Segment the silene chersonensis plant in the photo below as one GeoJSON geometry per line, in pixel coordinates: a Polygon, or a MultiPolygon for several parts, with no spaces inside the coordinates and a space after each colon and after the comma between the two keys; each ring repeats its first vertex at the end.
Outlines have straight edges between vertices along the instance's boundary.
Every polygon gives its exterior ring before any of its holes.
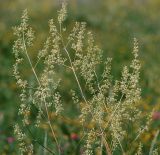
{"type": "MultiPolygon", "coordinates": [[[[102,155],[121,155],[119,154],[128,155],[133,154],[138,155],[142,155],[144,150],[140,137],[148,128],[151,122],[151,113],[143,118],[141,110],[138,105],[141,99],[141,90],[139,86],[140,70],[141,65],[138,56],[138,43],[136,37],[133,41],[134,45],[132,54],[133,58],[130,66],[124,66],[120,80],[115,80],[111,74],[111,58],[103,58],[102,50],[97,46],[94,40],[92,32],[86,30],[86,23],[82,22],[75,22],[74,26],[70,32],[66,29],[64,22],[67,16],[66,3],[62,3],[62,7],[58,13],[58,20],[51,19],[49,22],[49,33],[42,49],[38,51],[36,63],[31,59],[29,51],[34,44],[34,34],[33,30],[28,23],[29,20],[27,10],[23,11],[20,25],[14,28],[14,33],[17,38],[14,42],[13,51],[15,58],[15,62],[13,72],[21,91],[20,96],[21,103],[19,107],[18,116],[22,122],[14,125],[14,132],[16,136],[19,150],[19,154],[50,154],[61,155],[65,154],[102,155]],[[71,139],[67,138],[61,130],[60,123],[56,123],[61,119],[68,117],[65,111],[72,106],[76,106],[76,121],[78,125],[78,138],[71,136],[77,140],[73,145],[67,143],[72,143],[71,139]],[[63,79],[59,76],[60,69],[63,69],[63,72],[71,73],[75,80],[71,79],[77,84],[70,91],[70,99],[73,101],[68,104],[68,100],[64,98],[60,88],[63,83],[63,79]],[[22,64],[25,63],[30,67],[34,77],[31,82],[23,75],[22,64]],[[38,65],[42,66],[40,70],[36,69],[38,65]]],[[[155,146],[159,132],[158,130],[147,151],[151,155],[158,155],[158,150],[155,146]]]]}

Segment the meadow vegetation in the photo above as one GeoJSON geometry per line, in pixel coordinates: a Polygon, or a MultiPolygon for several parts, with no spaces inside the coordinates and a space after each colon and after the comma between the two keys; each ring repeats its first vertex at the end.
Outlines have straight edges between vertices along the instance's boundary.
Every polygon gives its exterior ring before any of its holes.
{"type": "Polygon", "coordinates": [[[124,0],[117,1],[109,0],[105,1],[89,0],[69,0],[62,18],[62,11],[57,12],[61,6],[60,2],[56,0],[26,0],[6,0],[0,2],[0,115],[0,154],[7,155],[28,154],[69,154],[69,155],[89,153],[98,154],[133,154],[159,154],[160,136],[159,137],[160,114],[160,86],[160,62],[159,64],[160,57],[159,53],[160,27],[160,0],[136,0],[132,1],[124,0]],[[20,17],[24,9],[23,18],[20,17]]]}
{"type": "Polygon", "coordinates": [[[153,110],[149,113],[144,114],[140,105],[141,101],[140,74],[141,65],[139,59],[139,55],[138,42],[136,38],[133,39],[132,59],[130,65],[123,67],[120,78],[112,77],[112,59],[104,57],[103,51],[96,45],[92,32],[87,30],[85,22],[75,22],[74,26],[68,30],[66,23],[67,13],[66,4],[62,3],[62,8],[58,11],[57,20],[53,19],[49,20],[49,33],[42,49],[38,50],[36,62],[31,59],[29,51],[33,48],[35,37],[33,29],[29,24],[29,19],[27,10],[23,11],[21,22],[19,26],[14,27],[14,33],[17,38],[14,42],[13,51],[16,60],[14,66],[14,75],[17,81],[17,84],[21,90],[20,95],[21,102],[19,107],[18,114],[21,121],[15,125],[14,130],[18,143],[20,154],[54,154],[79,154],[90,155],[95,154],[100,155],[104,154],[113,155],[121,154],[126,155],[133,154],[140,155],[147,151],[151,155],[158,155],[158,148],[156,145],[157,138],[159,134],[159,129],[155,133],[153,139],[148,148],[143,146],[143,142],[141,140],[141,136],[145,134],[149,129],[152,121],[153,110]],[[74,118],[76,126],[76,133],[71,133],[67,123],[58,121],[59,119],[66,120],[66,118],[70,120],[71,124],[74,128],[74,124],[71,120],[74,118]],[[23,65],[29,66],[33,77],[32,81],[28,79],[27,75],[23,75],[23,65]],[[67,77],[64,74],[72,76],[67,79],[72,81],[66,92],[63,91],[64,83],[67,77]],[[37,72],[38,65],[41,71],[37,72]],[[67,93],[68,98],[63,97],[67,93]]]}

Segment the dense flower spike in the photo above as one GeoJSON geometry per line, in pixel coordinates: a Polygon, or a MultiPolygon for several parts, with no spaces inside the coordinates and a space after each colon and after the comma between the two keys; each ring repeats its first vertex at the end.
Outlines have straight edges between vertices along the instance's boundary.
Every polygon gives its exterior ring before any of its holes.
{"type": "Polygon", "coordinates": [[[15,133],[17,137],[18,143],[19,141],[19,147],[21,155],[22,154],[26,154],[30,155],[33,154],[33,145],[31,144],[29,144],[25,141],[27,141],[27,138],[25,133],[22,133],[22,132],[19,126],[16,124],[14,130],[15,133]]]}
{"type": "Polygon", "coordinates": [[[62,7],[60,11],[58,11],[58,21],[60,25],[63,23],[66,18],[67,15],[66,2],[63,2],[62,5],[62,7]]]}

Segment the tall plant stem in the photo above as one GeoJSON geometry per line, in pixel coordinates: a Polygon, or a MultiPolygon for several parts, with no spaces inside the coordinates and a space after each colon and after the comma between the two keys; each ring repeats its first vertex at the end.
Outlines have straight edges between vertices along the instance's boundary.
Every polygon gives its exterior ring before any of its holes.
{"type": "Polygon", "coordinates": [[[67,51],[65,44],[64,46],[64,42],[62,36],[63,35],[60,35],[61,37],[62,42],[64,51],[66,52],[68,59],[70,63],[70,65],[72,70],[77,83],[82,97],[86,104],[87,103],[89,102],[87,101],[86,98],[84,94],[81,86],[77,75],[74,67],[69,53],[68,50],[67,51]]]}
{"type": "MultiPolygon", "coordinates": [[[[58,34],[60,35],[63,46],[63,48],[67,55],[68,59],[70,63],[71,68],[72,70],[77,83],[80,90],[81,94],[82,97],[86,104],[87,103],[89,102],[87,101],[86,98],[84,94],[81,86],[77,75],[74,67],[69,53],[68,50],[67,50],[63,40],[62,34],[58,34]]],[[[107,153],[108,155],[112,155],[111,149],[110,148],[105,138],[104,139],[104,134],[102,129],[100,126],[102,133],[102,139],[103,137],[102,142],[102,146],[104,144],[106,148],[107,153]]]]}
{"type": "MultiPolygon", "coordinates": [[[[22,37],[23,41],[24,50],[30,65],[34,75],[37,81],[39,86],[41,87],[41,85],[40,80],[39,80],[36,72],[32,64],[30,57],[29,57],[25,42],[24,31],[23,34],[23,39],[22,37]]],[[[50,120],[48,108],[45,100],[44,99],[45,106],[45,110],[47,114],[47,118],[48,122],[47,122],[49,126],[52,133],[52,135],[56,143],[58,149],[59,155],[60,155],[60,149],[57,139],[55,135],[55,133],[51,124],[51,121],[50,120]]]]}

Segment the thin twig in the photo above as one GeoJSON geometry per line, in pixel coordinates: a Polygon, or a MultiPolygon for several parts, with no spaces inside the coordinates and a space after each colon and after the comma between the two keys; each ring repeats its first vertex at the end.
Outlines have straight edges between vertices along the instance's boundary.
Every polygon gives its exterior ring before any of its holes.
{"type": "MultiPolygon", "coordinates": [[[[82,88],[79,81],[74,67],[69,53],[68,50],[67,50],[65,45],[63,39],[62,35],[60,35],[64,50],[66,53],[70,63],[72,70],[76,80],[81,93],[81,95],[83,99],[85,102],[86,103],[88,103],[88,101],[87,101],[82,89],[82,88]]],[[[108,154],[108,155],[112,155],[110,148],[106,140],[103,142],[107,145],[104,146],[106,146],[106,150],[108,154]]],[[[103,137],[105,140],[103,131],[101,127],[102,126],[100,126],[103,136],[103,137]]],[[[91,114],[93,118],[95,117],[91,114]]]]}
{"type": "Polygon", "coordinates": [[[64,44],[63,39],[62,40],[62,45],[63,43],[64,50],[66,53],[70,63],[71,67],[72,70],[75,77],[77,83],[80,90],[81,94],[82,97],[86,104],[87,102],[86,98],[82,90],[82,88],[79,81],[74,67],[69,53],[64,44]]]}
{"type": "Polygon", "coordinates": [[[26,55],[32,70],[34,74],[39,85],[41,85],[37,75],[35,71],[35,69],[34,69],[29,56],[27,50],[25,43],[24,35],[24,31],[23,33],[23,44],[26,55]]]}
{"type": "Polygon", "coordinates": [[[42,148],[46,150],[52,154],[56,154],[53,152],[48,148],[40,143],[34,136],[29,128],[30,127],[24,126],[28,131],[32,137],[33,141],[39,144],[42,148]]]}
{"type": "MultiPolygon", "coordinates": [[[[23,44],[26,55],[32,70],[39,85],[41,88],[41,84],[36,73],[35,69],[33,67],[30,57],[29,57],[25,42],[24,35],[24,31],[23,34],[23,44]]],[[[57,140],[52,126],[50,120],[48,109],[47,104],[46,106],[46,101],[45,104],[45,109],[47,114],[48,122],[50,128],[54,139],[56,142],[56,146],[57,144],[59,155],[60,153],[60,148],[57,140]]]]}
{"type": "Polygon", "coordinates": [[[158,130],[155,135],[150,148],[149,155],[152,155],[155,144],[157,140],[157,138],[159,134],[159,130],[158,130]]]}
{"type": "Polygon", "coordinates": [[[119,102],[118,102],[116,107],[115,108],[113,112],[110,116],[109,119],[104,128],[104,131],[106,129],[108,125],[112,120],[114,116],[114,115],[119,107],[121,103],[122,99],[124,95],[123,93],[119,102]]]}

